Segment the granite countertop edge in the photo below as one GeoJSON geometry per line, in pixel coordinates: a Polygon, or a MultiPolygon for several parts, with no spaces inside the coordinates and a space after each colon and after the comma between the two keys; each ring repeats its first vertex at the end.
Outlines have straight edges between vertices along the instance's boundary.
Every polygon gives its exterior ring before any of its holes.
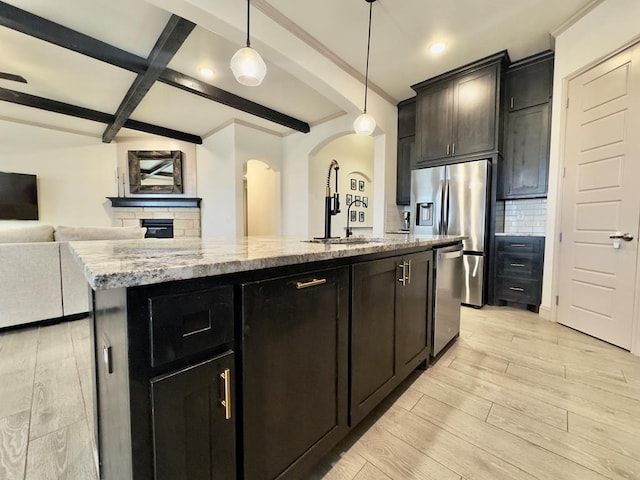
{"type": "Polygon", "coordinates": [[[246,237],[235,239],[206,240],[202,239],[156,239],[89,241],[70,242],[69,247],[77,261],[82,267],[85,278],[93,290],[102,290],[155,284],[178,280],[198,278],[327,260],[419,247],[431,247],[463,240],[465,236],[417,236],[407,235],[384,235],[369,243],[345,244],[332,244],[312,243],[298,237],[246,237]]]}

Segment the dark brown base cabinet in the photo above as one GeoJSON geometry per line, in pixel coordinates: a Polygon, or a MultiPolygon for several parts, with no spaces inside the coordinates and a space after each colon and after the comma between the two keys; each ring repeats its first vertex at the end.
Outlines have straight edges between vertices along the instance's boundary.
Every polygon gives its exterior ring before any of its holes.
{"type": "Polygon", "coordinates": [[[496,266],[494,287],[495,305],[504,305],[510,302],[525,305],[528,309],[537,313],[541,302],[543,263],[545,237],[531,236],[496,236],[496,266]]]}
{"type": "Polygon", "coordinates": [[[421,247],[306,264],[137,287],[102,290],[93,293],[94,313],[91,322],[97,387],[98,446],[103,480],[286,480],[303,479],[310,469],[417,367],[426,365],[432,316],[432,251],[421,247]]]}
{"type": "Polygon", "coordinates": [[[243,285],[243,342],[244,478],[254,480],[299,478],[347,433],[347,386],[349,274],[348,266],[335,269],[318,271],[251,283],[243,285]]]}
{"type": "Polygon", "coordinates": [[[218,479],[232,480],[237,478],[236,441],[237,423],[235,385],[236,371],[234,349],[234,287],[215,281],[189,281],[126,289],[103,290],[94,293],[94,313],[93,332],[98,392],[98,442],[102,478],[108,480],[148,479],[163,480],[218,479]]]}
{"type": "Polygon", "coordinates": [[[352,274],[351,376],[350,426],[357,424],[395,388],[413,370],[429,356],[428,341],[430,330],[430,295],[432,271],[432,252],[424,252],[400,257],[393,257],[354,264],[352,274]]]}
{"type": "Polygon", "coordinates": [[[151,381],[155,480],[178,480],[197,479],[236,480],[235,426],[235,392],[231,375],[235,373],[233,352],[230,351],[220,356],[151,381]]]}

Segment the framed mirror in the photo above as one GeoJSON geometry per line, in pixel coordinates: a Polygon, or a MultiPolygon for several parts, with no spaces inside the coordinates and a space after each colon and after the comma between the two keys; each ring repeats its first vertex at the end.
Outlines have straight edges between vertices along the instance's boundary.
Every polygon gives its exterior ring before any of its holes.
{"type": "Polygon", "coordinates": [[[140,193],[183,194],[182,171],[182,151],[174,151],[162,150],[160,151],[128,151],[128,161],[130,190],[131,194],[140,193]]]}

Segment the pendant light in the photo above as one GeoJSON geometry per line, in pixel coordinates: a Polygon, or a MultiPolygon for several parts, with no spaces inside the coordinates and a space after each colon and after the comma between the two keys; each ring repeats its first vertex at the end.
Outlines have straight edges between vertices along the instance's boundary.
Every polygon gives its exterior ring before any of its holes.
{"type": "Polygon", "coordinates": [[[376,127],[376,122],[373,116],[367,113],[368,76],[370,49],[371,30],[372,16],[372,4],[377,0],[365,0],[370,6],[368,31],[367,52],[366,62],[365,81],[364,109],[362,114],[357,117],[353,125],[355,132],[362,135],[371,135],[376,127]]]}
{"type": "Polygon", "coordinates": [[[238,50],[231,59],[230,63],[230,67],[236,79],[240,84],[248,86],[259,86],[263,80],[266,74],[267,68],[265,63],[257,51],[251,48],[249,35],[250,29],[250,0],[247,0],[247,31],[246,46],[238,50]]]}

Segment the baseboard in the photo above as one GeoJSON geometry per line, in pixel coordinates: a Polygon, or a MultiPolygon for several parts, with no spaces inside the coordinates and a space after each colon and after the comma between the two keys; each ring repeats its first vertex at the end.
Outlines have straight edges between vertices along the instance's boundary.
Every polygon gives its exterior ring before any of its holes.
{"type": "Polygon", "coordinates": [[[15,331],[36,327],[42,327],[49,326],[64,322],[68,322],[82,319],[87,317],[91,314],[88,312],[84,312],[65,316],[47,319],[40,320],[32,322],[12,325],[0,328],[0,333],[15,331]]]}
{"type": "Polygon", "coordinates": [[[546,320],[553,321],[552,316],[552,309],[549,307],[542,305],[540,305],[539,309],[539,313],[538,311],[540,317],[545,319],[546,320]]]}

